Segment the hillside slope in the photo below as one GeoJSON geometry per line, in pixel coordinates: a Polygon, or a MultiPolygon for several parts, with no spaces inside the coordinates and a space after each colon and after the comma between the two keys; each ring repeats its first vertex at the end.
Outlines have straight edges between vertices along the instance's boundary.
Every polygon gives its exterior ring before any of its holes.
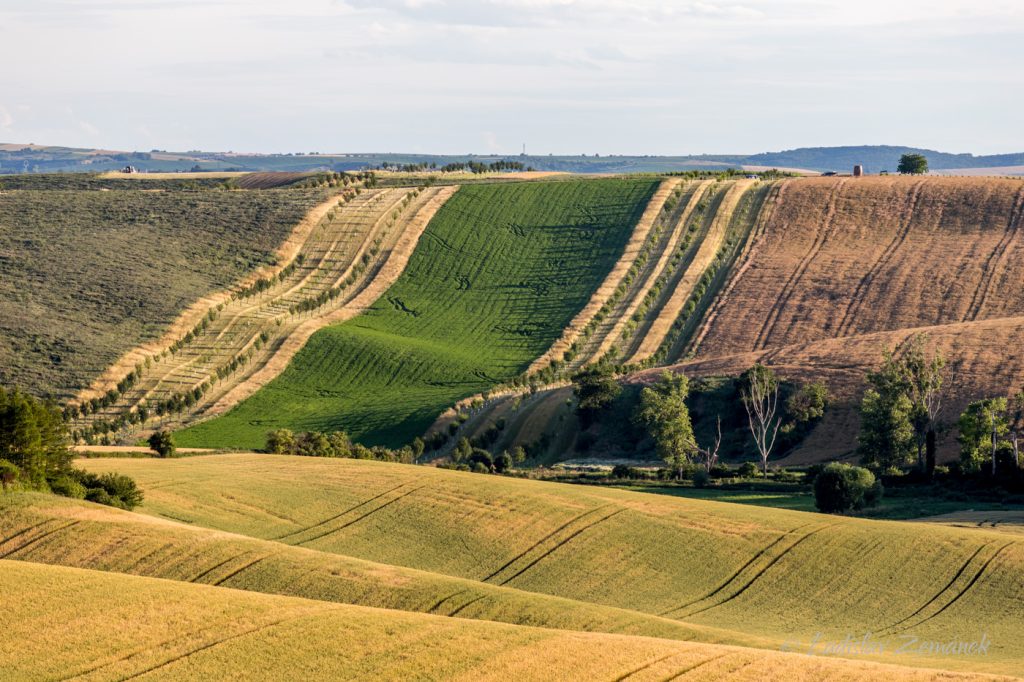
{"type": "Polygon", "coordinates": [[[327,198],[320,190],[277,190],[270,192],[236,192],[176,188],[150,192],[131,184],[131,188],[112,191],[68,190],[0,190],[0,384],[20,386],[37,394],[69,398],[88,385],[130,348],[160,338],[184,308],[209,293],[229,285],[274,260],[276,251],[304,215],[327,198]]]}
{"type": "Polygon", "coordinates": [[[805,641],[817,631],[828,637],[867,632],[895,641],[905,633],[939,641],[953,633],[986,632],[994,644],[985,659],[937,659],[926,656],[881,656],[890,662],[1009,674],[1018,669],[1024,646],[1015,635],[1024,622],[1024,541],[998,532],[873,521],[580,486],[565,485],[376,462],[227,454],[176,460],[87,460],[84,465],[95,471],[120,471],[136,478],[148,495],[141,511],[168,518],[359,558],[667,617],[692,625],[719,628],[774,642],[805,641]]]}
{"type": "Polygon", "coordinates": [[[1024,259],[1024,180],[940,178],[809,179],[784,182],[763,231],[752,244],[699,333],[698,358],[867,333],[1024,315],[1024,281],[1017,268],[1024,259]]]}
{"type": "Polygon", "coordinates": [[[907,681],[993,679],[868,663],[644,638],[576,633],[478,622],[273,596],[76,569],[0,560],[0,581],[20,587],[6,598],[0,617],[0,641],[6,679],[33,680],[72,676],[86,680],[163,679],[306,679],[315,680],[370,679],[530,680],[563,679],[651,680],[688,674],[738,680],[817,680],[864,681],[882,678],[907,681]]]}
{"type": "Polygon", "coordinates": [[[422,434],[437,415],[452,402],[513,378],[549,347],[576,312],[583,307],[620,253],[658,183],[652,180],[605,179],[464,186],[433,218],[401,277],[371,308],[352,321],[318,331],[279,377],[226,415],[181,432],[179,442],[184,445],[262,447],[268,430],[283,427],[298,430],[345,430],[366,444],[401,445],[422,434]]]}

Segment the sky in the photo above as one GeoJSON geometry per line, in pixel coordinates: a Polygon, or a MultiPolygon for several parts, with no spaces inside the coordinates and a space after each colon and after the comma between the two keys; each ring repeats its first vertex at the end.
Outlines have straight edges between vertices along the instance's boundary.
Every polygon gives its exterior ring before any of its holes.
{"type": "Polygon", "coordinates": [[[1013,0],[350,0],[0,0],[0,141],[135,150],[297,152],[519,153],[525,143],[528,154],[731,154],[853,144],[889,144],[978,153],[1024,152],[1024,2],[1013,0]]]}

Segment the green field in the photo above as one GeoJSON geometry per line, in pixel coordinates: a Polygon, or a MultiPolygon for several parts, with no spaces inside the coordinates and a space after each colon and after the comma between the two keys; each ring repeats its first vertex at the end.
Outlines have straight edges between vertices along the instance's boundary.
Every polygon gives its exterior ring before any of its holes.
{"type": "Polygon", "coordinates": [[[654,180],[608,179],[466,186],[460,189],[433,218],[401,278],[363,316],[316,333],[278,378],[224,416],[178,433],[180,445],[262,448],[268,430],[285,427],[298,431],[345,430],[364,443],[398,446],[423,433],[440,412],[455,401],[512,378],[546,350],[590,297],[619,255],[657,184],[654,180]]]}
{"type": "Polygon", "coordinates": [[[803,512],[373,462],[261,455],[219,455],[175,460],[88,460],[83,464],[93,471],[121,471],[137,479],[148,497],[139,511],[168,519],[355,558],[649,614],[736,636],[737,642],[761,640],[771,649],[789,641],[807,645],[818,631],[831,638],[868,632],[894,646],[909,635],[930,641],[984,634],[993,642],[986,657],[879,654],[877,660],[908,665],[1007,674],[1018,673],[1024,646],[1017,634],[1024,619],[1024,541],[1003,532],[829,516],[803,512]]]}
{"type": "Polygon", "coordinates": [[[75,190],[28,190],[0,191],[0,385],[16,385],[34,393],[67,398],[85,386],[130,348],[158,337],[182,310],[209,292],[229,286],[246,273],[267,262],[288,233],[309,209],[324,199],[324,192],[311,190],[240,191],[194,190],[145,191],[141,182],[114,181],[133,188],[115,191],[75,190]]]}

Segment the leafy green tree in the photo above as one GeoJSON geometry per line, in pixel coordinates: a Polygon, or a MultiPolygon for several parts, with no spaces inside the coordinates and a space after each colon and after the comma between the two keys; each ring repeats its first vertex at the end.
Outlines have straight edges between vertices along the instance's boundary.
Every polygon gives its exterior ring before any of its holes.
{"type": "Polygon", "coordinates": [[[159,457],[166,458],[174,457],[176,452],[176,446],[171,432],[166,430],[155,431],[149,438],[148,441],[149,446],[159,457]]]}
{"type": "Polygon", "coordinates": [[[413,439],[411,446],[412,454],[414,459],[418,459],[425,451],[425,443],[422,438],[418,437],[413,439]]]}
{"type": "Polygon", "coordinates": [[[0,459],[0,484],[5,491],[16,481],[20,471],[18,467],[13,463],[4,459],[0,459]]]}
{"type": "Polygon", "coordinates": [[[961,460],[965,469],[969,471],[980,471],[990,461],[992,475],[996,475],[996,453],[1001,445],[1011,446],[1005,438],[1010,430],[1007,399],[1001,397],[973,401],[961,415],[958,421],[958,439],[961,445],[961,460]]]}
{"type": "Polygon", "coordinates": [[[594,365],[578,372],[572,377],[577,404],[576,411],[583,428],[587,428],[602,410],[608,406],[621,393],[621,387],[614,377],[614,373],[611,367],[606,365],[594,365]]]}
{"type": "Polygon", "coordinates": [[[466,437],[463,437],[458,440],[453,452],[453,458],[456,463],[467,461],[472,452],[473,449],[469,441],[466,437]]]}
{"type": "Polygon", "coordinates": [[[904,466],[913,461],[915,451],[917,466],[923,470],[928,470],[928,461],[934,457],[934,442],[941,408],[945,361],[940,354],[929,356],[925,350],[926,338],[923,334],[910,339],[902,356],[897,357],[892,350],[885,349],[882,363],[878,370],[867,375],[869,387],[861,402],[861,419],[860,452],[864,463],[885,469],[904,466]]]}
{"type": "Polygon", "coordinates": [[[6,460],[18,467],[21,479],[30,487],[45,489],[47,479],[68,471],[71,463],[71,454],[68,448],[69,437],[60,411],[52,401],[40,401],[30,395],[14,390],[9,392],[0,387],[0,459],[6,460]]]}
{"type": "Polygon", "coordinates": [[[689,383],[687,377],[682,374],[664,371],[656,385],[642,389],[635,420],[646,426],[655,441],[658,453],[670,467],[677,477],[681,477],[683,469],[698,449],[695,439],[689,411],[685,401],[689,392],[689,383]]]}
{"type": "Polygon", "coordinates": [[[927,173],[929,169],[927,160],[925,156],[921,154],[912,153],[902,155],[897,167],[897,171],[901,174],[923,174],[927,173]]]}
{"type": "Polygon", "coordinates": [[[295,449],[295,437],[293,431],[286,429],[279,429],[267,433],[266,451],[273,454],[291,454],[295,449]]]}
{"type": "Polygon", "coordinates": [[[828,391],[826,385],[820,381],[802,386],[791,394],[786,402],[786,413],[793,420],[799,423],[808,423],[822,418],[828,401],[828,391]]]}
{"type": "Polygon", "coordinates": [[[748,414],[748,424],[761,460],[763,474],[767,478],[767,463],[774,445],[782,420],[778,412],[778,403],[780,383],[774,371],[758,362],[741,377],[741,398],[748,414]]]}
{"type": "Polygon", "coordinates": [[[352,452],[352,443],[348,435],[345,431],[336,431],[329,434],[328,439],[329,447],[333,456],[347,458],[351,456],[352,452]]]}
{"type": "Polygon", "coordinates": [[[814,484],[815,504],[819,511],[826,513],[845,513],[875,504],[881,496],[881,487],[869,469],[838,463],[830,463],[816,476],[814,484]]]}

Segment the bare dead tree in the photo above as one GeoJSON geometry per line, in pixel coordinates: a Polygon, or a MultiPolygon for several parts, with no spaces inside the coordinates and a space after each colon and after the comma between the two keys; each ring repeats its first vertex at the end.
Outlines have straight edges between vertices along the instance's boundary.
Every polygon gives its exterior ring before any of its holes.
{"type": "Polygon", "coordinates": [[[741,391],[741,397],[747,412],[749,426],[762,462],[762,473],[767,477],[767,462],[774,445],[782,419],[777,413],[780,384],[772,370],[758,363],[747,372],[747,385],[741,391]]]}
{"type": "Polygon", "coordinates": [[[705,469],[709,473],[718,460],[718,454],[722,440],[721,423],[720,414],[717,418],[717,435],[713,447],[703,448],[697,448],[703,462],[705,469]]]}

